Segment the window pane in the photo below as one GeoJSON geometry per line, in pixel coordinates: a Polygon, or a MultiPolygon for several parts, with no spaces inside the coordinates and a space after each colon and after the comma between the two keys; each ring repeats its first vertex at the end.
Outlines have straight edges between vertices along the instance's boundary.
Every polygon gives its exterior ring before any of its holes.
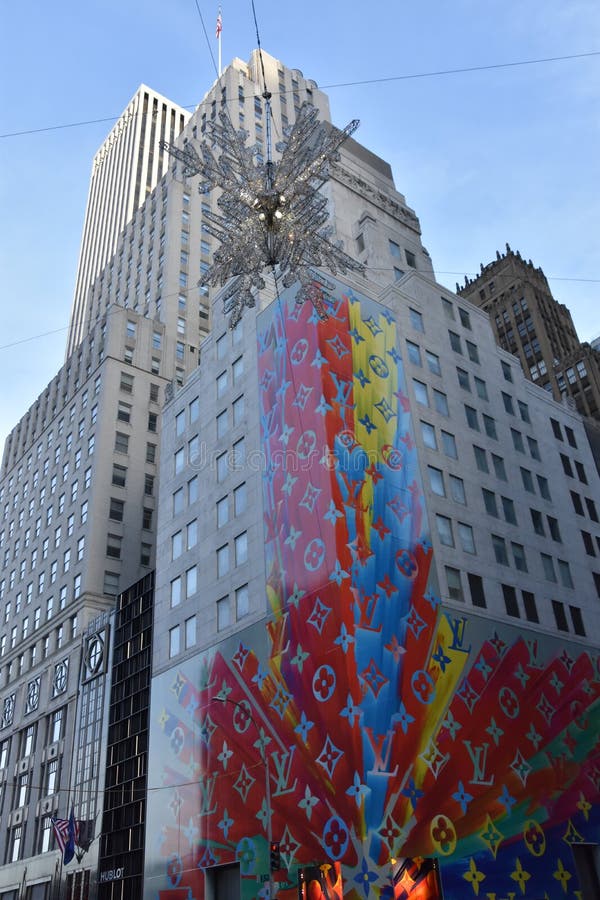
{"type": "Polygon", "coordinates": [[[430,466],[428,467],[430,484],[432,492],[443,497],[445,496],[445,491],[442,471],[436,468],[430,466]]]}
{"type": "Polygon", "coordinates": [[[441,544],[452,547],[454,546],[454,542],[452,530],[452,524],[450,519],[441,515],[436,515],[436,522],[438,534],[441,544]]]}

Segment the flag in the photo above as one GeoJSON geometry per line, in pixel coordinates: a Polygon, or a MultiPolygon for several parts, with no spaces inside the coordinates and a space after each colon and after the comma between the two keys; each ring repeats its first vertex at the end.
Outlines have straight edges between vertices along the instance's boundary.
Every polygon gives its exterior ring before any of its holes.
{"type": "Polygon", "coordinates": [[[74,812],[72,808],[69,820],[53,817],[51,820],[56,841],[63,855],[63,860],[64,864],[68,864],[73,858],[75,851],[75,843],[77,842],[79,834],[79,822],[74,819],[74,812]]]}
{"type": "Polygon", "coordinates": [[[216,36],[217,40],[220,36],[222,31],[222,17],[221,10],[219,7],[219,9],[216,22],[216,36]]]}

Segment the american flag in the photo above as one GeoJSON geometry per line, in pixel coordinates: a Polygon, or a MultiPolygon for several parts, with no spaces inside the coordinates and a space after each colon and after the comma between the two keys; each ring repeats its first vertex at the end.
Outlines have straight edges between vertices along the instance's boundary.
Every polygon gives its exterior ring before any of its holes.
{"type": "Polygon", "coordinates": [[[222,17],[221,10],[219,9],[216,22],[216,36],[217,40],[220,36],[222,31],[222,17]]]}
{"type": "Polygon", "coordinates": [[[70,818],[66,819],[52,817],[52,824],[55,838],[66,863],[71,860],[73,854],[69,855],[72,848],[74,851],[74,844],[78,842],[79,834],[79,821],[74,819],[72,811],[70,818]]]}

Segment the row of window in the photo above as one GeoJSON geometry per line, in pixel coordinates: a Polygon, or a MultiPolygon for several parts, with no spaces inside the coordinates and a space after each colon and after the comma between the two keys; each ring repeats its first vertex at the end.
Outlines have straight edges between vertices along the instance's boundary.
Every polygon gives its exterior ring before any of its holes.
{"type": "MultiPolygon", "coordinates": [[[[465,602],[466,596],[462,575],[466,575],[472,604],[477,607],[486,607],[486,600],[481,576],[469,572],[463,573],[457,568],[450,566],[444,566],[449,598],[457,602],[465,602]]],[[[514,618],[521,618],[523,613],[526,619],[533,623],[540,623],[539,615],[535,595],[530,591],[522,589],[518,590],[513,586],[502,583],[501,587],[507,615],[514,618]]],[[[557,630],[567,632],[572,631],[575,635],[586,636],[581,608],[552,599],[551,605],[557,630]]]]}

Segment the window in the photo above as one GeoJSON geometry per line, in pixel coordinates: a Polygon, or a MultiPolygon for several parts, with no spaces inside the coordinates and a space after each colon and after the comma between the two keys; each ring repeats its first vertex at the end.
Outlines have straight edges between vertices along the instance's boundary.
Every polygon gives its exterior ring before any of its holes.
{"type": "Polygon", "coordinates": [[[153,510],[149,508],[143,507],[142,524],[142,528],[145,530],[150,530],[152,527],[153,510]]]}
{"type": "Polygon", "coordinates": [[[569,426],[565,426],[565,432],[569,445],[574,448],[577,448],[577,445],[574,432],[569,426]]]}
{"type": "Polygon", "coordinates": [[[234,489],[234,516],[238,516],[244,512],[246,508],[246,483],[244,482],[234,489]]]}
{"type": "Polygon", "coordinates": [[[407,249],[405,249],[405,256],[408,267],[409,266],[412,268],[416,268],[416,259],[415,254],[407,249]]]}
{"type": "Polygon", "coordinates": [[[482,608],[486,608],[486,603],[483,585],[483,581],[481,576],[471,573],[467,573],[472,604],[477,607],[482,608]]]}
{"type": "Polygon", "coordinates": [[[564,473],[569,477],[573,477],[573,472],[570,459],[566,455],[561,453],[560,456],[564,473]]]}
{"type": "Polygon", "coordinates": [[[451,496],[454,501],[463,505],[466,505],[466,497],[463,479],[453,475],[449,475],[450,492],[451,496]]]}
{"type": "Polygon", "coordinates": [[[575,461],[575,466],[579,480],[584,484],[588,483],[584,467],[579,461],[575,461]]]}
{"type": "Polygon", "coordinates": [[[120,381],[120,391],[130,394],[133,392],[134,376],[130,374],[125,372],[121,372],[120,381]]]}
{"type": "Polygon", "coordinates": [[[170,605],[172,609],[177,606],[181,603],[182,595],[182,581],[180,576],[178,576],[171,581],[170,586],[170,605]]]}
{"type": "Polygon", "coordinates": [[[475,445],[473,445],[473,449],[475,458],[476,465],[479,471],[486,473],[489,473],[487,458],[485,449],[475,445]]]}
{"type": "Polygon", "coordinates": [[[557,542],[562,542],[558,521],[557,519],[551,516],[547,516],[547,520],[550,533],[552,539],[557,542]]]}
{"type": "Polygon", "coordinates": [[[248,553],[248,548],[247,533],[243,531],[243,533],[234,538],[235,564],[237,566],[247,563],[248,553]]]}
{"type": "Polygon", "coordinates": [[[466,329],[471,330],[470,315],[468,311],[460,307],[458,307],[459,316],[461,323],[466,329]]]}
{"type": "Polygon", "coordinates": [[[491,417],[485,414],[482,414],[484,429],[488,437],[492,438],[497,440],[497,433],[495,420],[491,417]]]}
{"type": "Polygon", "coordinates": [[[450,330],[448,332],[451,347],[453,351],[462,355],[462,348],[460,336],[456,333],[450,330]]]}
{"type": "Polygon", "coordinates": [[[118,535],[108,533],[107,538],[106,555],[118,559],[121,557],[121,550],[122,538],[118,535]]]}
{"type": "Polygon", "coordinates": [[[426,385],[420,381],[413,379],[413,387],[417,403],[422,404],[420,405],[428,406],[429,404],[428,394],[426,385]]]}
{"type": "Polygon", "coordinates": [[[181,530],[180,530],[171,536],[171,557],[172,561],[176,560],[182,554],[183,550],[183,534],[181,530]]]}
{"type": "Polygon", "coordinates": [[[454,459],[458,458],[456,443],[454,435],[442,430],[441,432],[441,436],[443,452],[450,458],[454,459]]]}
{"type": "Polygon", "coordinates": [[[518,430],[511,428],[510,430],[514,448],[518,452],[525,453],[523,438],[522,434],[518,430]]]}
{"type": "Polygon", "coordinates": [[[437,468],[430,466],[428,466],[429,477],[430,485],[432,492],[439,496],[446,497],[443,476],[443,472],[437,468]]]}
{"type": "Polygon", "coordinates": [[[232,459],[233,469],[236,470],[240,469],[245,463],[245,438],[241,438],[235,442],[234,442],[232,450],[232,459]]]}
{"type": "Polygon", "coordinates": [[[595,502],[591,499],[586,497],[585,501],[590,519],[595,522],[599,521],[596,507],[595,502]]]}
{"type": "Polygon", "coordinates": [[[560,423],[556,420],[550,417],[550,421],[554,436],[556,438],[561,441],[563,441],[562,431],[560,423]]]}
{"type": "Polygon", "coordinates": [[[536,475],[539,491],[542,498],[546,500],[551,501],[551,496],[548,485],[548,481],[546,477],[540,475],[536,475]]]}
{"type": "Polygon", "coordinates": [[[505,481],[507,481],[507,477],[503,458],[500,457],[492,453],[491,456],[495,474],[498,479],[505,481]]]}
{"type": "Polygon", "coordinates": [[[420,350],[419,346],[411,341],[407,340],[406,342],[407,348],[407,352],[409,361],[414,365],[421,367],[422,365],[420,350]]]}
{"type": "Polygon", "coordinates": [[[227,596],[218,600],[216,605],[217,609],[217,630],[222,630],[230,626],[231,622],[231,617],[229,597],[227,596]]]}
{"type": "Polygon", "coordinates": [[[521,418],[523,422],[530,424],[530,419],[528,405],[522,401],[518,399],[517,404],[519,409],[519,413],[521,418]]]}
{"type": "Polygon", "coordinates": [[[566,561],[559,559],[558,558],[557,562],[560,580],[563,587],[569,588],[573,588],[573,583],[569,563],[566,561]]]}
{"type": "Polygon", "coordinates": [[[409,308],[410,323],[413,329],[419,332],[424,333],[425,329],[424,328],[423,318],[420,312],[412,308],[409,308]]]}
{"type": "Polygon", "coordinates": [[[124,501],[120,500],[116,498],[110,498],[109,514],[109,518],[115,521],[123,521],[124,505],[124,501]]]}
{"type": "Polygon", "coordinates": [[[576,635],[585,636],[586,633],[583,621],[581,609],[578,607],[571,605],[570,604],[569,608],[573,625],[573,629],[576,635]]]}
{"type": "Polygon", "coordinates": [[[424,445],[430,449],[437,450],[437,443],[434,426],[421,421],[421,432],[424,445]]]}
{"type": "Polygon", "coordinates": [[[184,449],[180,447],[174,454],[174,470],[175,474],[179,474],[183,470],[185,463],[185,456],[184,449]]]}
{"type": "Polygon", "coordinates": [[[538,461],[542,459],[541,458],[538,443],[533,437],[527,436],[527,440],[530,454],[532,458],[538,461]]]}
{"type": "Polygon", "coordinates": [[[454,547],[454,541],[451,520],[445,516],[437,514],[436,517],[436,524],[440,543],[446,546],[454,547]]]}
{"type": "Polygon", "coordinates": [[[149,474],[145,474],[144,481],[144,493],[148,496],[152,496],[154,491],[154,475],[149,474]]]}
{"type": "Polygon", "coordinates": [[[490,491],[482,487],[482,491],[485,509],[488,514],[497,518],[498,518],[498,512],[495,494],[491,491],[490,491]]]}
{"type": "Polygon", "coordinates": [[[511,541],[511,547],[516,569],[523,572],[528,572],[528,570],[525,552],[523,545],[511,541]]]}
{"type": "Polygon", "coordinates": [[[217,397],[220,399],[226,394],[228,385],[227,371],[223,371],[216,379],[217,393],[217,397]]]}
{"type": "Polygon", "coordinates": [[[180,436],[184,433],[185,429],[185,411],[180,411],[175,417],[175,427],[176,435],[180,436]]]}
{"type": "Polygon", "coordinates": [[[197,589],[197,566],[194,565],[186,571],[186,598],[190,598],[196,593],[197,589]]]}
{"type": "Polygon", "coordinates": [[[389,240],[389,251],[392,256],[396,258],[401,258],[401,252],[400,247],[397,243],[390,239],[389,240]]]}
{"type": "Polygon", "coordinates": [[[216,423],[217,439],[221,439],[226,435],[228,428],[228,411],[224,410],[216,416],[216,423]]]}
{"type": "Polygon", "coordinates": [[[514,416],[514,407],[512,397],[508,394],[504,392],[501,392],[504,408],[507,413],[514,416]]]}
{"type": "Polygon", "coordinates": [[[552,600],[552,606],[556,624],[558,630],[565,631],[569,631],[564,604],[561,602],[556,600],[552,600]]]}
{"type": "Polygon", "coordinates": [[[430,351],[426,350],[425,353],[426,361],[429,369],[433,374],[441,376],[442,373],[439,358],[436,354],[430,351]]]}
{"type": "Polygon", "coordinates": [[[223,527],[227,523],[228,519],[228,509],[229,505],[227,496],[217,501],[216,505],[217,519],[217,528],[223,527]]]}
{"type": "Polygon", "coordinates": [[[152,550],[152,545],[148,543],[143,542],[141,543],[140,558],[140,565],[148,568],[151,564],[152,550]]]}
{"type": "Polygon", "coordinates": [[[196,644],[197,619],[196,615],[194,615],[185,620],[185,648],[188,649],[196,644]]]}
{"type": "Polygon", "coordinates": [[[533,528],[535,533],[541,536],[545,536],[542,513],[535,509],[530,508],[530,512],[533,528]]]}
{"type": "Polygon", "coordinates": [[[446,298],[442,297],[441,296],[441,300],[444,313],[447,318],[451,320],[455,320],[454,309],[452,302],[446,298]]]}
{"type": "Polygon", "coordinates": [[[233,362],[232,367],[233,382],[236,384],[240,382],[242,378],[244,369],[243,362],[243,357],[240,357],[233,362]]]}
{"type": "Polygon", "coordinates": [[[466,405],[464,406],[466,418],[468,426],[472,429],[478,431],[480,430],[477,412],[475,408],[466,405]]]}
{"type": "Polygon", "coordinates": [[[224,545],[216,550],[217,562],[217,577],[223,577],[229,570],[229,549],[228,545],[224,545]]]}
{"type": "Polygon", "coordinates": [[[523,600],[523,603],[527,620],[533,622],[538,623],[539,621],[538,613],[534,594],[528,591],[522,590],[521,592],[523,600]]]}
{"type": "Polygon", "coordinates": [[[480,362],[479,358],[478,349],[476,345],[470,341],[466,340],[466,346],[469,359],[473,362],[478,364],[480,362]]]}
{"type": "Polygon", "coordinates": [[[434,405],[438,413],[447,417],[449,416],[449,412],[447,398],[446,394],[433,388],[434,405]]]}
{"type": "Polygon", "coordinates": [[[119,574],[105,570],[104,576],[103,593],[110,596],[116,596],[119,591],[119,574]]]}
{"type": "Polygon", "coordinates": [[[506,521],[510,524],[517,525],[517,521],[514,503],[512,499],[502,496],[501,499],[503,510],[504,517],[506,521]]]}
{"type": "Polygon", "coordinates": [[[501,361],[501,365],[504,378],[507,382],[512,382],[512,374],[511,367],[506,361],[501,361]]]}
{"type": "Polygon", "coordinates": [[[115,451],[120,453],[127,454],[129,445],[129,436],[126,434],[120,432],[116,432],[115,439],[115,451]]]}
{"type": "Polygon", "coordinates": [[[248,615],[250,610],[249,607],[249,592],[248,585],[244,585],[235,590],[236,612],[236,617],[238,620],[248,615]]]}
{"type": "Polygon", "coordinates": [[[199,416],[199,398],[197,397],[191,401],[189,405],[189,409],[190,423],[193,423],[198,420],[199,416]]]}
{"type": "Polygon", "coordinates": [[[540,555],[545,579],[551,582],[556,583],[557,579],[555,571],[553,558],[547,554],[541,553],[540,555]]]}
{"type": "Polygon", "coordinates": [[[450,566],[446,566],[445,569],[447,585],[448,585],[448,595],[450,599],[455,601],[464,602],[464,596],[461,579],[460,571],[450,566]]]}
{"type": "Polygon", "coordinates": [[[465,523],[457,522],[457,529],[461,547],[464,552],[472,554],[476,554],[476,548],[475,546],[473,530],[471,526],[465,523]]]}
{"type": "Polygon", "coordinates": [[[520,467],[521,476],[524,489],[531,493],[535,493],[533,479],[531,471],[523,467],[520,467]]]}
{"type": "Polygon", "coordinates": [[[156,461],[156,444],[150,443],[148,442],[146,445],[146,455],[145,459],[147,463],[154,464],[156,461]]]}
{"type": "Polygon", "coordinates": [[[148,412],[148,422],[147,427],[148,431],[155,433],[157,432],[158,416],[155,412],[148,412]]]}
{"type": "Polygon", "coordinates": [[[492,534],[491,537],[494,554],[497,563],[508,567],[509,563],[505,540],[500,536],[492,534]]]}
{"type": "Polygon", "coordinates": [[[126,483],[127,468],[123,466],[117,464],[113,464],[112,479],[112,484],[118,486],[124,487],[126,483]]]}
{"type": "Polygon", "coordinates": [[[176,515],[182,512],[184,507],[184,495],[183,486],[173,493],[173,515],[176,515]]]}
{"type": "Polygon", "coordinates": [[[507,615],[514,617],[520,617],[517,597],[515,588],[509,585],[501,584],[505,603],[505,606],[507,615]]]}
{"type": "Polygon", "coordinates": [[[487,389],[485,381],[478,377],[474,375],[474,381],[476,392],[480,399],[487,401],[489,399],[488,396],[487,389]]]}
{"type": "MultiPolygon", "coordinates": [[[[193,478],[189,480],[187,485],[188,491],[188,503],[192,504],[198,501],[198,477],[194,476],[193,478]]],[[[183,495],[183,489],[181,489],[182,493],[183,495]]]]}
{"type": "Polygon", "coordinates": [[[457,365],[456,372],[458,378],[458,382],[461,387],[463,391],[467,391],[471,392],[471,383],[469,379],[469,373],[464,369],[460,369],[457,365]]]}
{"type": "Polygon", "coordinates": [[[180,644],[181,642],[180,625],[177,625],[169,629],[169,658],[172,658],[178,654],[179,654],[181,648],[180,644]]]}

